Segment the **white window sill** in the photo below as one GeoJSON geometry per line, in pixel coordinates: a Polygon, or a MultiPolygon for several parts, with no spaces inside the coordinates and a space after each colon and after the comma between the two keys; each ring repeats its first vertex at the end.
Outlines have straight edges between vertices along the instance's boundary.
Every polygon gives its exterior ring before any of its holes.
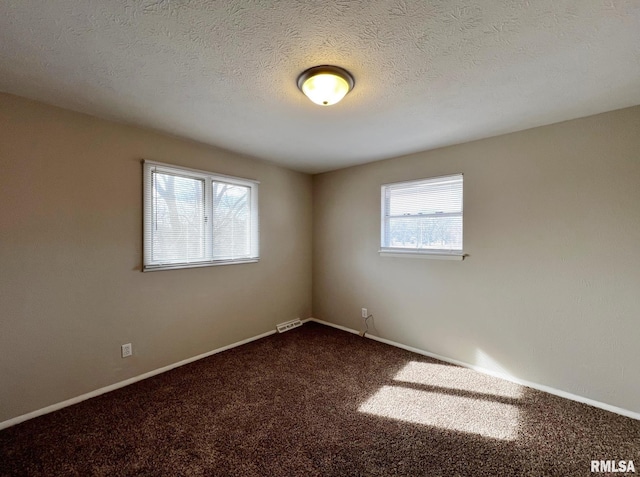
{"type": "Polygon", "coordinates": [[[142,272],[151,272],[155,271],[179,269],[192,268],[198,268],[214,266],[232,265],[252,263],[256,263],[260,261],[257,257],[253,259],[239,260],[230,260],[210,262],[206,262],[183,264],[171,264],[151,266],[143,266],[142,272]]]}
{"type": "Polygon", "coordinates": [[[464,260],[467,255],[462,252],[439,252],[421,251],[379,250],[380,257],[405,258],[434,259],[437,260],[449,260],[460,261],[464,260]]]}

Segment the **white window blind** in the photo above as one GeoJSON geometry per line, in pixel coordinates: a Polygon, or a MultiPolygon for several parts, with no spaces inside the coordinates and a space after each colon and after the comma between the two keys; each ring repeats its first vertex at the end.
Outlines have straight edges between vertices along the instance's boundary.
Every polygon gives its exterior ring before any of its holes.
{"type": "Polygon", "coordinates": [[[453,175],[400,183],[386,184],[382,186],[382,214],[381,251],[392,251],[432,253],[458,253],[462,251],[463,243],[463,174],[453,175]]]}
{"type": "Polygon", "coordinates": [[[251,201],[251,187],[242,185],[218,181],[212,181],[213,195],[213,256],[218,259],[228,259],[247,258],[251,256],[251,211],[250,207],[251,201]]]}
{"type": "Polygon", "coordinates": [[[249,180],[225,176],[153,162],[144,161],[144,271],[152,270],[249,262],[258,260],[258,182],[249,180]]]}

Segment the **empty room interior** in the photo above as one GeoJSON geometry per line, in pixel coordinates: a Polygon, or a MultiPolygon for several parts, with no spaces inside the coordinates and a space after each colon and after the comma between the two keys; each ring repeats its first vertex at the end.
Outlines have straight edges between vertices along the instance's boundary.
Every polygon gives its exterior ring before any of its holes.
{"type": "Polygon", "coordinates": [[[193,1],[6,0],[0,3],[0,476],[51,475],[352,476],[361,475],[636,475],[640,470],[640,6],[638,0],[445,1],[379,0],[193,1]]]}

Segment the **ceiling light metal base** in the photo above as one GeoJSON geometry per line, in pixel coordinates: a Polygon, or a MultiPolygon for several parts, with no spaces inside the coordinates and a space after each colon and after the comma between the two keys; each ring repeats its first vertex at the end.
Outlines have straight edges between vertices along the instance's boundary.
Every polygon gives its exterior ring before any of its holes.
{"type": "Polygon", "coordinates": [[[302,91],[302,86],[306,80],[313,76],[324,73],[329,73],[334,74],[341,77],[346,80],[349,85],[350,92],[355,86],[355,81],[352,75],[346,70],[340,67],[328,65],[320,65],[308,69],[301,73],[297,81],[298,88],[302,91]]]}

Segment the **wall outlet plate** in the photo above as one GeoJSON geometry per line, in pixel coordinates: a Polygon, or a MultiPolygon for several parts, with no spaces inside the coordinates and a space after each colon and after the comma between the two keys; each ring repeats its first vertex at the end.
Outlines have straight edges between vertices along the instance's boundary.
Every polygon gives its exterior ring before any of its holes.
{"type": "Polygon", "coordinates": [[[367,318],[368,316],[368,312],[367,308],[362,308],[361,311],[361,317],[363,318],[367,318]]]}
{"type": "Polygon", "coordinates": [[[132,344],[130,343],[126,343],[128,344],[123,344],[121,347],[122,358],[132,356],[132,344]]]}

